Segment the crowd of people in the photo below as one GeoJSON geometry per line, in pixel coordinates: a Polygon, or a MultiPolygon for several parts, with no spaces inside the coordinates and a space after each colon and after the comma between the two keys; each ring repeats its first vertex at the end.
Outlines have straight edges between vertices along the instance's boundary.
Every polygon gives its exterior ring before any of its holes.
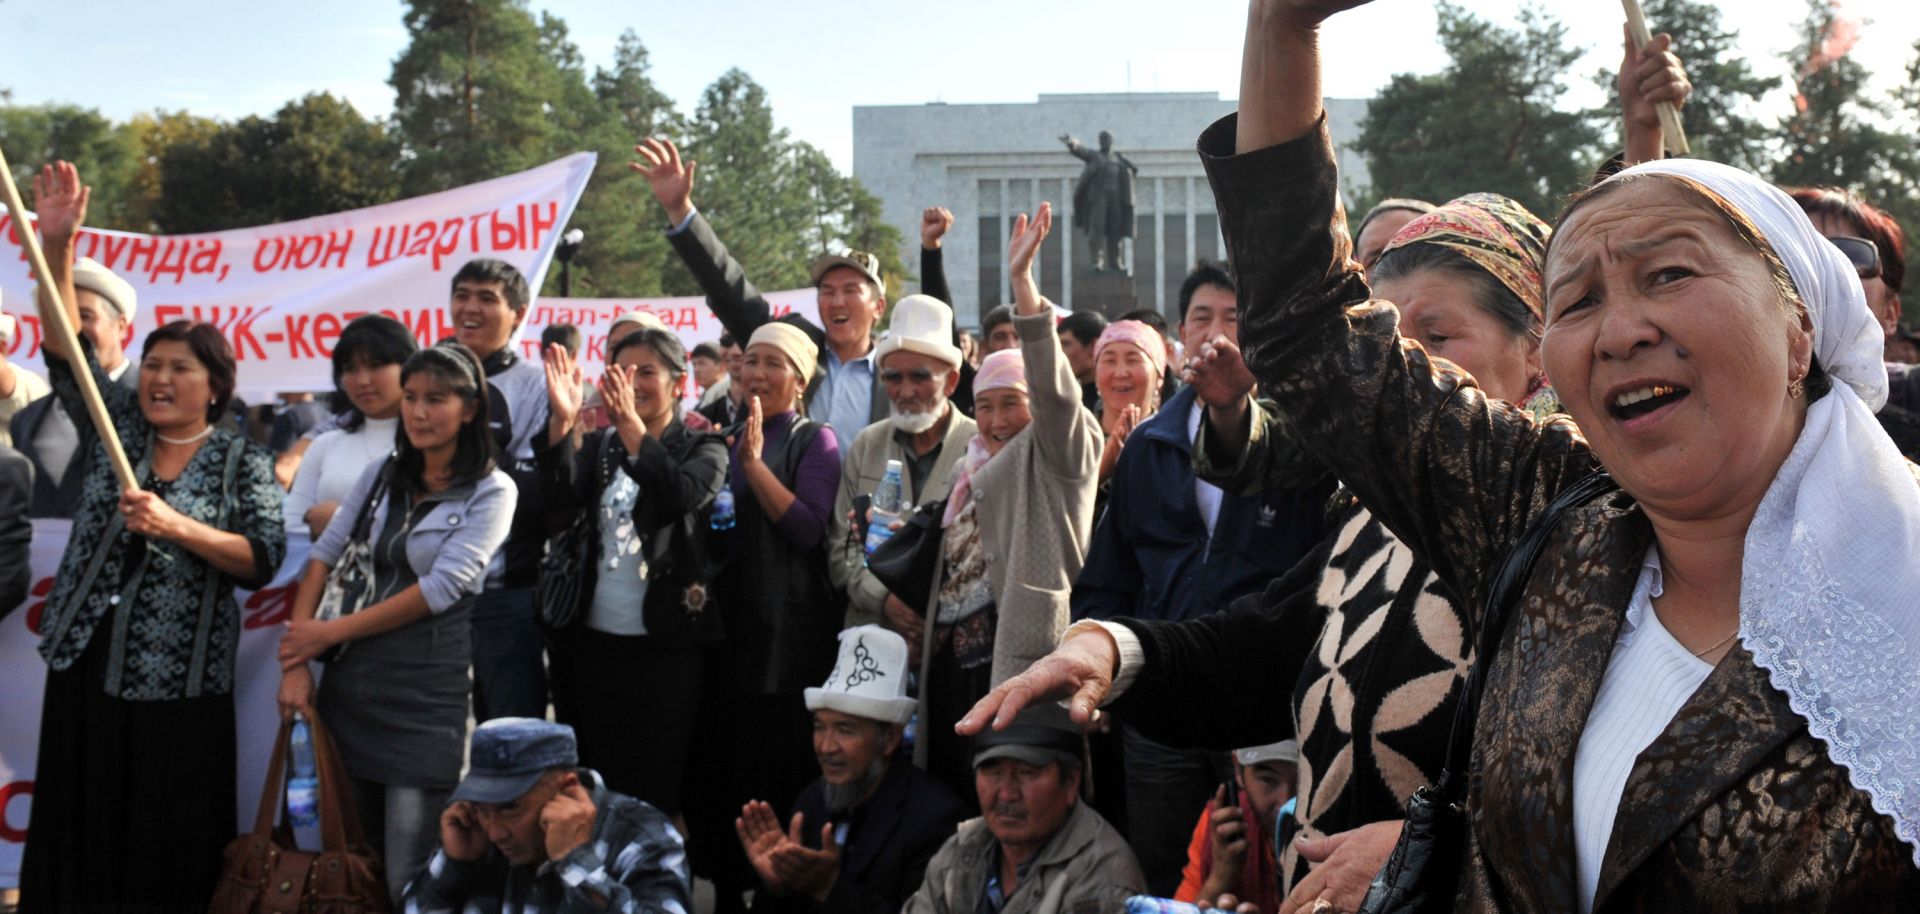
{"type": "Polygon", "coordinates": [[[1456,779],[1469,814],[1462,857],[1443,861],[1464,911],[1889,910],[1920,906],[1920,626],[1911,558],[1920,548],[1920,361],[1899,323],[1905,240],[1896,221],[1842,189],[1778,189],[1728,166],[1667,156],[1656,105],[1683,105],[1691,86],[1665,35],[1625,56],[1619,81],[1627,147],[1551,224],[1493,188],[1441,203],[1393,197],[1348,221],[1320,103],[1318,24],[1348,3],[1253,0],[1239,110],[1199,136],[1230,258],[1193,267],[1172,314],[1057,314],[1031,275],[1053,208],[1016,216],[1008,233],[1009,304],[983,303],[977,333],[957,326],[940,254],[953,213],[929,206],[921,223],[920,292],[890,303],[876,256],[848,249],[811,263],[820,321],[776,314],[694,202],[696,166],[663,138],[634,150],[668,240],[727,332],[694,348],[642,311],[612,321],[602,365],[581,365],[581,328],[548,328],[536,362],[515,353],[532,290],[512,265],[475,259],[448,279],[452,337],[427,345],[380,313],[353,319],[331,348],[335,390],[263,411],[238,408],[233,350],[216,327],[178,320],[146,334],[136,359],[121,348],[138,311],[133,287],[73,250],[91,195],[72,164],[49,164],[33,182],[48,270],[34,306],[66,309],[80,346],[46,342],[47,379],[0,359],[0,606],[23,599],[31,516],[75,521],[40,625],[47,680],[20,898],[29,911],[205,911],[234,822],[236,589],[262,586],[286,560],[288,530],[312,538],[278,650],[280,711],[324,721],[391,900],[403,910],[692,912],[695,875],[713,883],[713,911],[1018,914],[1119,911],[1142,894],[1264,914],[1358,910],[1406,829],[1408,798],[1456,779]],[[91,419],[81,377],[90,376],[139,486],[124,490],[91,419]]]}

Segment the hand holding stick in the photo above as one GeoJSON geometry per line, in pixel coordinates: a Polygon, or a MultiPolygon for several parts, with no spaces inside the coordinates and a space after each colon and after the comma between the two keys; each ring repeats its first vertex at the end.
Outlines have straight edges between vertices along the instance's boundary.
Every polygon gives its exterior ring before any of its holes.
{"type": "MultiPolygon", "coordinates": [[[[37,302],[45,332],[68,356],[67,360],[97,434],[108,455],[110,464],[123,491],[132,492],[140,488],[89,366],[85,364],[71,317],[76,311],[75,302],[69,301],[54,278],[33,228],[26,221],[26,210],[5,154],[0,151],[0,190],[4,191],[4,202],[13,217],[15,231],[42,286],[42,294],[37,302]]],[[[62,166],[62,176],[71,175],[71,166],[62,166]]]]}
{"type": "MultiPolygon", "coordinates": [[[[1682,154],[1690,154],[1690,148],[1678,110],[1672,102],[1660,101],[1656,104],[1662,125],[1665,144],[1669,150],[1682,154]]],[[[1653,38],[1639,0],[1621,0],[1626,15],[1629,32],[1636,49],[1643,49],[1653,38]]]]}

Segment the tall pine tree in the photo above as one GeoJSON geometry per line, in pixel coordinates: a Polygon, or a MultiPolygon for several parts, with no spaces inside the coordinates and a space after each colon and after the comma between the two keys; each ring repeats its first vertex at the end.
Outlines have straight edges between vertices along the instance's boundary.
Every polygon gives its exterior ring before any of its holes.
{"type": "Polygon", "coordinates": [[[1505,193],[1546,219],[1566,196],[1585,185],[1597,156],[1599,133],[1582,113],[1559,110],[1567,75],[1583,51],[1568,44],[1565,26],[1536,6],[1522,8],[1517,29],[1498,26],[1444,0],[1438,4],[1440,41],[1450,60],[1442,71],[1428,76],[1397,74],[1372,102],[1355,149],[1368,157],[1372,193],[1355,207],[1382,196],[1409,196],[1441,202],[1471,191],[1505,193]]]}

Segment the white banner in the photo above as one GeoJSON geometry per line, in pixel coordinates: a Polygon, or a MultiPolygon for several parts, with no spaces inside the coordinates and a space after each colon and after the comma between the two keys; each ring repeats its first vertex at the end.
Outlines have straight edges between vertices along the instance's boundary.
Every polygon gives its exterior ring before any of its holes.
{"type": "MultiPolygon", "coordinates": [[[[137,355],[143,334],[176,319],[204,320],[222,327],[236,353],[241,396],[260,403],[277,391],[331,391],[330,347],[349,319],[378,310],[405,322],[425,345],[454,334],[447,308],[451,276],[468,260],[485,256],[505,260],[523,271],[536,291],[594,166],[595,154],[579,153],[534,169],[448,191],[368,208],[263,227],[194,235],[156,236],[85,228],[75,242],[79,254],[95,258],[136,288],[139,302],[128,349],[137,355]]],[[[0,207],[0,306],[21,320],[11,356],[42,373],[41,330],[31,294],[33,280],[16,221],[0,207]]]]}
{"type": "MultiPolygon", "coordinates": [[[[6,687],[0,701],[0,887],[16,886],[31,804],[46,667],[37,650],[42,609],[68,540],[70,521],[55,519],[34,520],[31,550],[32,585],[27,602],[0,622],[0,669],[6,670],[6,687]]],[[[304,566],[310,546],[305,531],[288,531],[288,558],[272,584],[260,591],[235,593],[242,615],[235,688],[237,739],[237,815],[235,833],[252,826],[278,722],[277,693],[279,683],[278,644],[291,608],[296,575],[304,566]]],[[[224,760],[208,759],[210,765],[224,760]]]]}

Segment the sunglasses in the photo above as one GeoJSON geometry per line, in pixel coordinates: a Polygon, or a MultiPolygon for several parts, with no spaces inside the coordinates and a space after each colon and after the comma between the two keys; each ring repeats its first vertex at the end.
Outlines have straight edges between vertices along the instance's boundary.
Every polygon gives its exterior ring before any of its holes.
{"type": "Polygon", "coordinates": [[[1881,274],[1881,266],[1878,248],[1874,243],[1866,239],[1850,236],[1832,236],[1827,239],[1846,256],[1862,280],[1874,278],[1881,274]]]}
{"type": "Polygon", "coordinates": [[[910,381],[916,384],[924,384],[933,380],[937,376],[932,372],[926,369],[916,369],[908,372],[893,370],[883,371],[880,376],[884,384],[891,385],[897,385],[905,381],[910,381]]]}

